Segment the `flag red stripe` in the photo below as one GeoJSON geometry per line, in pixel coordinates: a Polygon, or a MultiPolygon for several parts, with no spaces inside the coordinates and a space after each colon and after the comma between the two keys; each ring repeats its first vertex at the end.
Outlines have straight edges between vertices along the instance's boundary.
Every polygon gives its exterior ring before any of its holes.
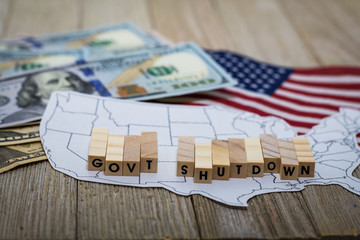
{"type": "Polygon", "coordinates": [[[341,96],[329,94],[323,93],[313,93],[301,90],[295,90],[290,88],[284,87],[286,86],[281,86],[280,88],[290,92],[294,92],[296,93],[303,94],[311,96],[320,97],[329,99],[340,100],[353,103],[359,104],[360,102],[360,98],[351,96],[341,96]]]}
{"type": "Polygon", "coordinates": [[[241,99],[244,99],[252,101],[270,107],[274,109],[280,110],[284,112],[296,115],[303,116],[312,117],[321,119],[329,115],[325,114],[315,113],[304,112],[306,111],[301,111],[283,106],[264,100],[265,99],[250,96],[226,89],[218,89],[220,90],[215,90],[217,91],[232,95],[237,97],[241,99]]]}
{"type": "Polygon", "coordinates": [[[299,99],[295,99],[287,97],[282,95],[278,95],[275,90],[273,95],[270,96],[272,97],[281,100],[286,100],[284,101],[291,102],[297,104],[302,105],[324,109],[336,111],[338,111],[339,107],[339,106],[327,104],[323,104],[312,102],[311,100],[307,101],[299,99]]]}
{"type": "Polygon", "coordinates": [[[324,75],[339,76],[344,76],[355,75],[359,76],[360,74],[360,68],[358,67],[324,67],[320,68],[302,68],[304,69],[299,68],[294,70],[293,73],[296,74],[316,75],[321,75],[326,76],[324,75]]]}
{"type": "Polygon", "coordinates": [[[238,109],[255,113],[261,116],[274,116],[285,120],[291,125],[295,127],[311,128],[315,124],[311,123],[307,123],[299,121],[297,121],[285,118],[284,117],[269,113],[261,110],[257,108],[252,107],[242,104],[226,99],[209,95],[208,94],[204,94],[198,93],[200,94],[192,94],[192,96],[198,97],[200,98],[209,99],[215,102],[228,106],[238,109]]]}
{"type": "Polygon", "coordinates": [[[292,83],[304,86],[320,87],[324,89],[324,88],[331,89],[342,89],[355,90],[359,90],[360,88],[360,84],[343,82],[333,83],[328,82],[326,83],[307,82],[304,82],[296,80],[290,78],[285,81],[287,82],[292,83]]]}

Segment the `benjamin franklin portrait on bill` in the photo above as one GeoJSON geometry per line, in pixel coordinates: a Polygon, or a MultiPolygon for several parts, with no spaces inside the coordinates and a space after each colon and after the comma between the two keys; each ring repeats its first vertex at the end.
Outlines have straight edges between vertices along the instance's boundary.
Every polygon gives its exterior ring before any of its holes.
{"type": "Polygon", "coordinates": [[[3,123],[14,122],[42,116],[52,92],[55,91],[74,91],[91,94],[94,90],[91,84],[82,80],[82,79],[73,73],[60,70],[52,70],[29,75],[22,84],[21,88],[16,97],[16,103],[18,107],[22,108],[22,109],[6,117],[2,121],[3,123]]]}

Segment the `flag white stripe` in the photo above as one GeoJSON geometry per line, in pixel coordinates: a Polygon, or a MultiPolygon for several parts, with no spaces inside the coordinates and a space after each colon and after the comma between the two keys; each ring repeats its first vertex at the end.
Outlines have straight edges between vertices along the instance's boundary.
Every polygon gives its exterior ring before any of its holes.
{"type": "Polygon", "coordinates": [[[319,94],[327,94],[335,96],[348,96],[359,97],[360,95],[360,91],[342,90],[327,89],[322,87],[323,88],[315,88],[311,86],[307,86],[301,85],[294,83],[290,83],[285,81],[282,86],[285,87],[296,90],[299,90],[311,93],[319,94]]]}
{"type": "Polygon", "coordinates": [[[267,95],[263,94],[256,93],[251,91],[248,91],[237,88],[227,88],[227,90],[234,91],[239,93],[245,95],[253,97],[260,98],[270,103],[289,108],[292,108],[301,111],[309,113],[317,113],[329,115],[336,113],[336,111],[331,110],[327,109],[323,109],[316,107],[312,107],[301,105],[285,100],[277,99],[267,95]]]}
{"type": "Polygon", "coordinates": [[[291,79],[304,82],[317,83],[337,83],[341,84],[346,83],[360,83],[360,77],[350,76],[322,76],[308,75],[292,74],[288,77],[291,79]]]}
{"type": "Polygon", "coordinates": [[[340,107],[341,106],[351,107],[360,108],[360,104],[354,102],[354,103],[338,100],[331,99],[320,97],[311,96],[303,94],[301,94],[285,90],[280,88],[281,89],[275,90],[275,94],[297,100],[301,100],[307,102],[310,104],[313,102],[315,103],[328,104],[334,106],[340,107]]]}
{"type": "Polygon", "coordinates": [[[239,98],[232,95],[219,92],[205,92],[204,94],[221,98],[226,99],[235,103],[236,103],[249,106],[260,110],[269,114],[270,115],[276,115],[280,117],[295,121],[301,121],[301,122],[314,124],[318,123],[320,119],[319,118],[309,117],[300,116],[295,114],[293,114],[286,112],[260,104],[254,101],[251,101],[239,98]]]}

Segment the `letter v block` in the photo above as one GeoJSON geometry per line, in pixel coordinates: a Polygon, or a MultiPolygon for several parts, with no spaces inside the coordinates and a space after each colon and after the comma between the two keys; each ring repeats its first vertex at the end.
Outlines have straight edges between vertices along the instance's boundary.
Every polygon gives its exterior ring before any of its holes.
{"type": "Polygon", "coordinates": [[[197,183],[211,183],[212,179],[212,164],[211,147],[211,143],[196,143],[195,146],[195,165],[194,182],[197,183]]]}
{"type": "Polygon", "coordinates": [[[105,168],[105,161],[107,144],[108,136],[108,129],[104,128],[93,128],[92,131],[89,149],[88,160],[88,170],[91,171],[103,171],[105,168]]]}
{"type": "Polygon", "coordinates": [[[177,176],[192,177],[194,176],[195,153],[195,142],[194,137],[180,136],[178,139],[177,161],[177,176]]]}
{"type": "Polygon", "coordinates": [[[280,178],[280,179],[285,180],[296,180],[298,177],[299,166],[299,162],[298,162],[294,145],[292,141],[293,140],[278,140],[278,145],[281,159],[280,178]]]}
{"type": "Polygon", "coordinates": [[[142,132],[141,135],[141,161],[140,166],[141,172],[150,173],[155,173],[157,172],[158,160],[158,143],[157,132],[142,132]]]}
{"type": "Polygon", "coordinates": [[[229,155],[228,142],[225,140],[219,140],[213,139],[211,143],[212,159],[213,169],[212,178],[215,180],[229,180],[230,172],[230,164],[229,155]]]}
{"type": "Polygon", "coordinates": [[[141,137],[139,136],[131,135],[127,135],[125,136],[124,145],[124,154],[123,171],[123,175],[126,176],[139,176],[140,174],[140,153],[141,137]]]}
{"type": "Polygon", "coordinates": [[[315,167],[315,161],[313,156],[311,147],[308,139],[304,137],[297,137],[292,139],[295,146],[296,154],[298,159],[299,165],[299,177],[314,177],[315,167]]]}

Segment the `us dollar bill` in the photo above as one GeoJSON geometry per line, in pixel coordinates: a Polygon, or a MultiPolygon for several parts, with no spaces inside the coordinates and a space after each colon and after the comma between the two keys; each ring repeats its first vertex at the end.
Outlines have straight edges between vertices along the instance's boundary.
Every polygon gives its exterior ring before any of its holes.
{"type": "Polygon", "coordinates": [[[2,173],[18,166],[34,162],[46,160],[47,158],[45,153],[40,142],[36,142],[32,143],[22,144],[8,146],[4,146],[0,147],[0,153],[1,151],[0,160],[0,173],[2,173]]]}
{"type": "Polygon", "coordinates": [[[27,72],[31,72],[38,69],[59,66],[64,66],[68,65],[81,64],[90,59],[90,55],[86,49],[74,49],[72,50],[61,50],[43,51],[29,52],[21,51],[23,52],[11,51],[0,51],[0,77],[4,77],[15,74],[27,72]]]}
{"type": "Polygon", "coordinates": [[[39,129],[39,125],[32,125],[28,126],[10,128],[0,129],[0,146],[3,146],[12,145],[40,141],[39,129]]]}
{"type": "Polygon", "coordinates": [[[97,28],[65,33],[44,36],[32,37],[26,37],[10,41],[4,41],[0,42],[0,50],[25,51],[52,50],[74,49],[85,48],[91,52],[115,49],[120,52],[135,49],[140,49],[150,47],[155,47],[163,44],[163,43],[140,30],[134,25],[128,22],[117,25],[97,28]]]}
{"type": "Polygon", "coordinates": [[[198,46],[192,43],[188,43],[169,48],[160,48],[149,51],[140,51],[135,54],[109,59],[94,61],[86,64],[55,68],[42,69],[30,74],[22,74],[0,79],[0,128],[40,119],[52,92],[58,90],[73,91],[110,97],[115,97],[124,99],[143,100],[154,99],[220,88],[236,84],[232,78],[198,46]]]}

